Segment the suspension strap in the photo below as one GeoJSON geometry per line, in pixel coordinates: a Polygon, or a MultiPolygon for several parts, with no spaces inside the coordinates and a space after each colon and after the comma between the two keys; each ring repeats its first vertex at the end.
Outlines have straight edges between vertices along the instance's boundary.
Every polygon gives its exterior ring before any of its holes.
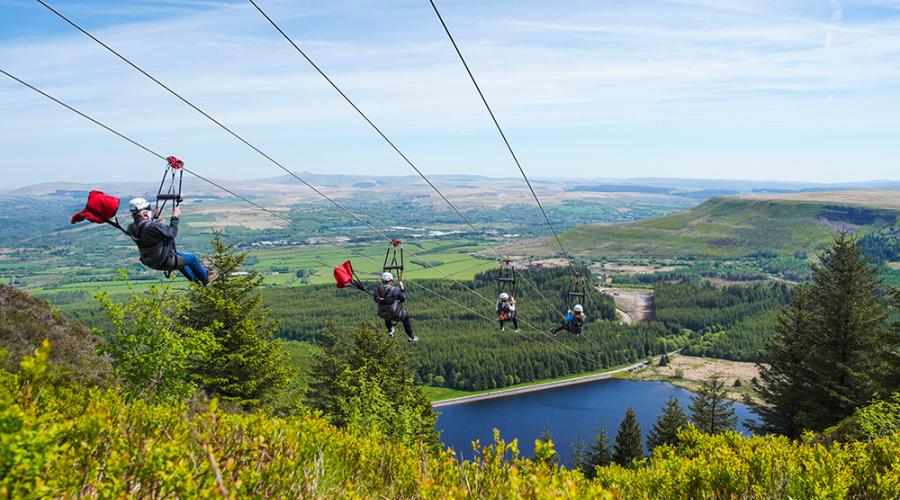
{"type": "Polygon", "coordinates": [[[580,302],[583,305],[586,295],[586,283],[585,278],[581,272],[577,271],[575,273],[575,282],[571,292],[568,293],[569,305],[580,302]]]}
{"type": "Polygon", "coordinates": [[[160,215],[169,201],[173,201],[173,208],[178,207],[183,200],[182,196],[183,172],[184,163],[175,156],[169,156],[167,159],[167,165],[161,182],[158,191],[156,199],[156,213],[160,215]]]}
{"type": "Polygon", "coordinates": [[[508,292],[512,297],[516,297],[516,271],[512,264],[511,259],[505,258],[501,264],[501,266],[498,277],[498,295],[503,292],[508,292]]]}
{"type": "Polygon", "coordinates": [[[404,262],[403,249],[401,246],[401,241],[397,239],[393,239],[386,252],[383,268],[383,272],[389,272],[396,273],[396,281],[401,281],[404,268],[404,262]]]}

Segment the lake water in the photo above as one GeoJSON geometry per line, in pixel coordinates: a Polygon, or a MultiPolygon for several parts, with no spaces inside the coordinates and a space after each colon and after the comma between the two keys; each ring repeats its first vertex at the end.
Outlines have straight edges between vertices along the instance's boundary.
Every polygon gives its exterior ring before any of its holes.
{"type": "MultiPolygon", "coordinates": [[[[633,407],[643,432],[646,447],[646,437],[669,396],[674,394],[686,410],[691,398],[691,393],[668,383],[608,379],[598,381],[512,396],[438,408],[437,426],[443,442],[465,458],[472,458],[471,442],[477,439],[484,445],[493,443],[492,432],[494,428],[500,429],[502,437],[508,441],[518,437],[520,452],[529,456],[533,453],[534,441],[542,435],[545,429],[549,429],[562,463],[570,463],[572,446],[579,437],[590,443],[601,424],[605,426],[612,446],[612,442],[627,408],[633,407]]],[[[734,403],[739,418],[738,431],[749,434],[743,422],[754,415],[745,405],[734,403]]]]}

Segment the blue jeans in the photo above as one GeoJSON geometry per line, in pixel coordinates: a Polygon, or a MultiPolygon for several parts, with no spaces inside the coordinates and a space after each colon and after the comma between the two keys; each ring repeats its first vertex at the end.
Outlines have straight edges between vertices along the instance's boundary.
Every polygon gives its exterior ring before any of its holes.
{"type": "Polygon", "coordinates": [[[208,279],[208,275],[207,271],[196,256],[191,254],[180,251],[175,252],[184,259],[186,263],[183,267],[179,269],[182,275],[191,281],[201,283],[206,283],[208,279]]]}

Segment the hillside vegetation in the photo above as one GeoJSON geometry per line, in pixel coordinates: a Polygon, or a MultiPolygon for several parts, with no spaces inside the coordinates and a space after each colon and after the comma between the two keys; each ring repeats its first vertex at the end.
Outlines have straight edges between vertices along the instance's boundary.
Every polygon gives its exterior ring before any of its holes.
{"type": "Polygon", "coordinates": [[[111,371],[111,361],[108,356],[97,354],[101,340],[82,325],[51,309],[47,303],[26,293],[0,284],[0,354],[0,365],[8,370],[15,370],[24,356],[32,353],[47,339],[55,346],[51,356],[55,367],[63,375],[90,384],[99,383],[107,378],[111,371]]]}
{"type": "Polygon", "coordinates": [[[16,498],[96,496],[103,497],[313,497],[456,498],[472,497],[579,498],[896,498],[900,491],[900,432],[862,442],[829,445],[794,441],[774,436],[745,438],[734,432],[709,437],[690,426],[680,432],[678,445],[656,447],[652,460],[639,467],[619,466],[598,467],[592,481],[579,472],[554,465],[552,441],[537,443],[535,460],[518,456],[518,442],[499,439],[482,449],[475,460],[461,462],[448,450],[431,453],[417,445],[402,445],[373,430],[337,428],[316,416],[277,417],[223,412],[213,402],[198,412],[179,405],[150,404],[141,400],[130,401],[117,391],[60,390],[44,376],[49,345],[24,361],[20,375],[0,374],[0,468],[0,496],[16,498]]]}
{"type": "MultiPolygon", "coordinates": [[[[565,232],[562,236],[564,243],[572,253],[598,258],[605,256],[641,256],[667,258],[699,256],[726,257],[743,257],[774,253],[781,256],[815,252],[834,235],[836,228],[859,229],[864,233],[896,222],[900,211],[893,203],[884,203],[882,208],[837,202],[782,199],[758,199],[721,197],[709,200],[689,210],[652,219],[623,224],[582,226],[565,232]]],[[[548,241],[543,244],[544,251],[553,251],[552,242],[548,241]]],[[[900,192],[887,192],[891,200],[900,196],[900,192]]]]}
{"type": "MultiPolygon", "coordinates": [[[[262,276],[234,273],[246,257],[216,238],[214,260],[224,275],[209,287],[191,286],[187,294],[153,287],[133,293],[123,305],[99,296],[109,320],[98,341],[86,336],[72,336],[85,353],[97,349],[111,354],[113,371],[103,375],[100,388],[66,373],[67,356],[53,356],[53,344],[47,340],[13,367],[0,368],[0,497],[21,498],[63,497],[228,498],[258,497],[467,498],[898,498],[900,488],[900,394],[896,394],[899,291],[887,295],[854,238],[842,234],[813,268],[813,282],[794,294],[791,308],[779,313],[778,372],[764,370],[755,388],[767,402],[756,409],[773,435],[746,438],[732,431],[736,419],[724,395],[725,381],[717,377],[705,380],[692,401],[690,421],[677,419],[678,408],[668,404],[654,425],[651,455],[646,457],[633,411],[628,410],[609,454],[593,446],[587,460],[571,469],[561,466],[550,436],[535,441],[533,458],[521,458],[517,441],[504,441],[498,430],[492,443],[477,443],[473,460],[461,460],[439,445],[430,404],[413,382],[407,351],[386,336],[362,325],[352,333],[343,328],[327,328],[323,350],[314,353],[311,390],[298,392],[290,383],[283,343],[272,338],[276,327],[260,295],[262,276]],[[866,318],[849,324],[843,318],[866,318]]],[[[683,304],[698,311],[700,324],[730,324],[779,301],[779,289],[733,289],[723,297],[701,287],[696,301],[683,304]],[[724,306],[718,318],[705,305],[724,306]],[[739,295],[752,304],[740,308],[739,295]]],[[[35,332],[60,326],[48,305],[13,292],[14,304],[0,303],[0,309],[23,314],[12,329],[35,332]]]]}

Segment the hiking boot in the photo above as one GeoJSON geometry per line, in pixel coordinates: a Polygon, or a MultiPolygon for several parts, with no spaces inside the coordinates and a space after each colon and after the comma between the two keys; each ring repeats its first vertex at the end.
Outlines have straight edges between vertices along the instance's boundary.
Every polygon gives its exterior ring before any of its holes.
{"type": "Polygon", "coordinates": [[[408,342],[412,343],[420,341],[418,340],[420,339],[416,336],[415,336],[408,338],[408,342]]]}

